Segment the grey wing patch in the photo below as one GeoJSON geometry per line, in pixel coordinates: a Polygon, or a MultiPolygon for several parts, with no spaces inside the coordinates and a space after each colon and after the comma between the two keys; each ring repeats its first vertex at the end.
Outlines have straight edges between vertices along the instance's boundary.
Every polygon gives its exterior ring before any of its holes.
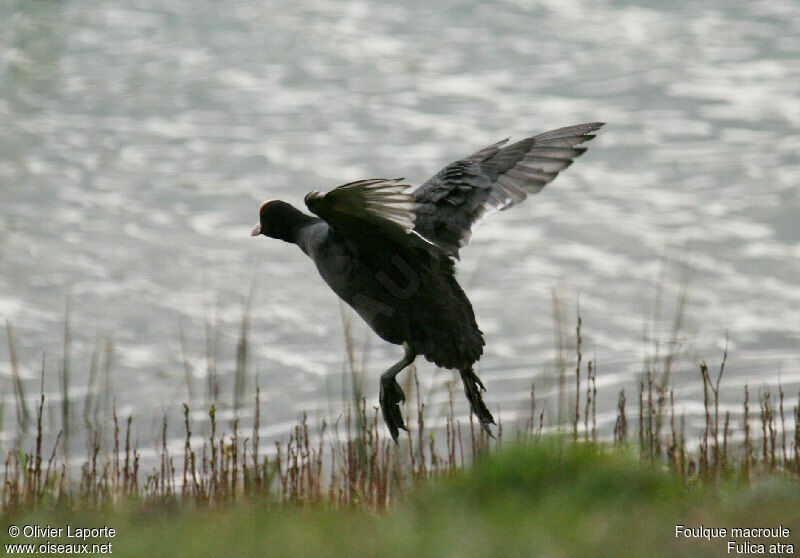
{"type": "Polygon", "coordinates": [[[487,196],[488,210],[504,210],[524,200],[528,195],[537,194],[563,170],[570,166],[574,160],[586,151],[586,147],[575,147],[581,143],[594,139],[594,135],[590,133],[600,128],[604,123],[588,123],[557,129],[525,139],[499,150],[481,162],[482,167],[490,174],[496,173],[493,183],[493,195],[487,196]]]}
{"type": "Polygon", "coordinates": [[[340,186],[324,194],[314,190],[305,196],[305,202],[308,208],[329,223],[333,228],[350,232],[365,231],[372,227],[377,227],[387,232],[394,230],[407,234],[413,231],[415,223],[415,211],[416,205],[413,194],[407,191],[411,187],[400,179],[370,179],[351,182],[340,186]]]}
{"type": "Polygon", "coordinates": [[[507,209],[525,200],[527,196],[538,193],[576,158],[585,152],[586,148],[576,146],[595,137],[592,133],[604,125],[598,122],[565,127],[527,138],[506,147],[507,139],[482,149],[471,156],[448,165],[414,192],[417,209],[416,231],[458,258],[458,250],[469,242],[472,229],[490,213],[507,209]]]}

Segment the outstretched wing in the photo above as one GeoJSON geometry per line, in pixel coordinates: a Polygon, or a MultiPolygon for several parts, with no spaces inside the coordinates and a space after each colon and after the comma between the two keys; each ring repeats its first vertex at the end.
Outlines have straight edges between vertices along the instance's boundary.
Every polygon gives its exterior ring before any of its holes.
{"type": "Polygon", "coordinates": [[[605,124],[596,122],[566,127],[536,135],[507,146],[507,139],[482,149],[471,156],[448,165],[414,192],[416,207],[415,229],[420,235],[439,246],[452,256],[458,257],[458,250],[468,243],[473,227],[489,213],[506,209],[522,201],[530,194],[536,194],[587,149],[576,146],[595,137],[592,133],[605,124]]]}
{"type": "Polygon", "coordinates": [[[334,230],[345,233],[363,235],[379,234],[391,237],[405,236],[413,231],[415,220],[415,204],[413,194],[407,191],[409,185],[401,183],[401,179],[370,179],[351,182],[340,186],[324,194],[314,190],[305,196],[305,203],[309,209],[328,223],[334,230]]]}

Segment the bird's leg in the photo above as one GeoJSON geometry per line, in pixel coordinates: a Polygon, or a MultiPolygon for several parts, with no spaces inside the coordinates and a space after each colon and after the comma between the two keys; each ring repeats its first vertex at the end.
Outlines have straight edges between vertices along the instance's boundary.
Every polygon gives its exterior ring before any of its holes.
{"type": "Polygon", "coordinates": [[[471,367],[459,371],[464,387],[466,396],[470,403],[472,412],[476,415],[480,422],[483,429],[490,437],[494,437],[489,427],[489,424],[496,424],[491,413],[486,406],[481,395],[481,391],[485,391],[485,387],[471,367]]]}
{"type": "Polygon", "coordinates": [[[395,378],[397,374],[412,363],[416,357],[415,351],[406,343],[404,343],[405,354],[403,358],[381,375],[379,400],[383,417],[393,439],[397,443],[399,429],[408,430],[405,425],[398,404],[405,401],[405,396],[403,391],[395,378]]]}

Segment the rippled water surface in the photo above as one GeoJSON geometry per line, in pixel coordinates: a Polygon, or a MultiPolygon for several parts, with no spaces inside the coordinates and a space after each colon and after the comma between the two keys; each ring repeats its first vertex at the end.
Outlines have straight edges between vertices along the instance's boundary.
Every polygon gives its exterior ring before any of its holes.
{"type": "MultiPolygon", "coordinates": [[[[343,371],[346,365],[340,305],[298,248],[249,234],[263,199],[280,198],[300,205],[305,192],[371,176],[403,176],[418,185],[447,163],[507,136],[518,138],[565,125],[600,119],[608,123],[583,156],[540,195],[481,224],[458,265],[488,344],[480,365],[490,407],[506,419],[525,411],[532,381],[551,404],[555,363],[554,292],[561,303],[564,335],[573,338],[577,305],[583,320],[585,358],[597,359],[601,408],[611,408],[619,388],[636,384],[646,356],[667,351],[676,308],[686,292],[674,384],[687,413],[701,397],[696,361],[719,362],[728,335],[727,399],[735,402],[743,386],[782,385],[795,394],[800,381],[800,9],[795,1],[765,0],[660,3],[580,0],[433,3],[344,1],[212,2],[55,1],[1,3],[0,14],[0,317],[11,324],[21,373],[31,398],[38,393],[43,352],[50,425],[56,428],[66,315],[69,319],[70,399],[82,409],[95,349],[113,343],[107,384],[95,379],[92,391],[108,386],[122,414],[134,413],[145,426],[190,400],[203,401],[209,353],[216,353],[222,402],[232,400],[235,351],[245,302],[254,283],[245,398],[250,402],[256,375],[262,390],[262,422],[280,435],[301,410],[334,417],[342,413],[343,371]]],[[[377,374],[402,352],[368,333],[356,320],[356,348],[368,347],[366,395],[377,405],[377,374]]],[[[420,360],[421,379],[432,405],[445,398],[449,375],[420,360]]],[[[5,339],[0,345],[0,374],[8,435],[13,433],[10,357],[5,339]]]]}

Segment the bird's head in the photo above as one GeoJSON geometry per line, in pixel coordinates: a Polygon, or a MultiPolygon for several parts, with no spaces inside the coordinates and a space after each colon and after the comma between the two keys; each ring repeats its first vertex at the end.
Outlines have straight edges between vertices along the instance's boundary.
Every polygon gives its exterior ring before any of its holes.
{"type": "Polygon", "coordinates": [[[300,221],[304,220],[305,215],[288,203],[278,200],[268,200],[261,205],[259,211],[259,222],[251,232],[251,236],[257,236],[262,235],[291,242],[293,241],[293,235],[297,226],[300,221]]]}

